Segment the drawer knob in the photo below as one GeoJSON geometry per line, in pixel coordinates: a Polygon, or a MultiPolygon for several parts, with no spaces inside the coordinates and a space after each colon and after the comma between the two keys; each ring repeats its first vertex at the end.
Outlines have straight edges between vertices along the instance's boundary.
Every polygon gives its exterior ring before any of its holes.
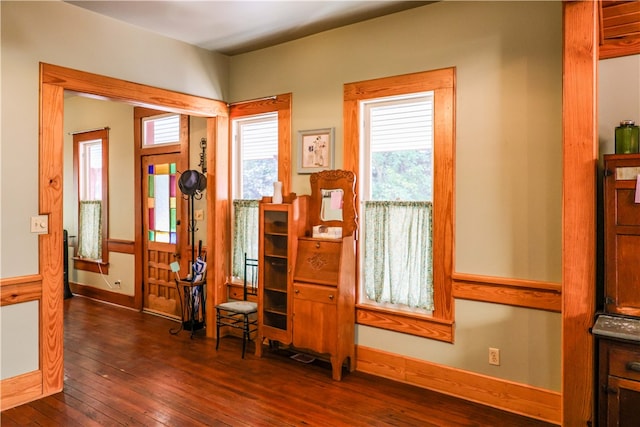
{"type": "Polygon", "coordinates": [[[333,300],[334,299],[334,295],[332,294],[330,294],[329,297],[330,300],[333,300]]]}
{"type": "Polygon", "coordinates": [[[294,292],[297,294],[300,292],[299,289],[296,289],[294,292]]]}
{"type": "Polygon", "coordinates": [[[320,248],[320,243],[318,242],[316,242],[316,248],[320,248]]]}
{"type": "Polygon", "coordinates": [[[636,372],[640,372],[640,362],[628,362],[626,366],[627,369],[636,372]]]}

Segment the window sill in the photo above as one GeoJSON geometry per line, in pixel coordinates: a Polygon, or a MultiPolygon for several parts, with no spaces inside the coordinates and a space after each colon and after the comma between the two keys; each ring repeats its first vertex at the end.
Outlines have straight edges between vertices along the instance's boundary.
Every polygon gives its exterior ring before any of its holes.
{"type": "Polygon", "coordinates": [[[77,270],[81,270],[88,271],[96,273],[108,274],[109,264],[108,262],[94,260],[92,259],[76,257],[73,257],[74,267],[77,270]]]}
{"type": "Polygon", "coordinates": [[[454,342],[453,320],[438,319],[423,313],[410,312],[380,307],[367,304],[358,304],[356,307],[356,322],[359,324],[408,334],[450,343],[454,342]]]}
{"type": "MultiPolygon", "coordinates": [[[[237,279],[232,279],[226,283],[227,287],[227,293],[228,299],[239,300],[243,300],[244,296],[244,284],[241,280],[237,279]]],[[[258,297],[255,295],[248,295],[247,301],[258,302],[258,297]]]]}

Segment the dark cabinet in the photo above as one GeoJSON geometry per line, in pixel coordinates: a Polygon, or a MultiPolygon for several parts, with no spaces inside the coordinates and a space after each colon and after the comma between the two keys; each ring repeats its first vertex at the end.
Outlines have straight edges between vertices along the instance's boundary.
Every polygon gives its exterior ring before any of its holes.
{"type": "Polygon", "coordinates": [[[640,155],[606,155],[605,161],[604,199],[605,253],[605,312],[640,317],[640,203],[635,203],[636,195],[637,178],[640,173],[640,155]]]}
{"type": "Polygon", "coordinates": [[[602,427],[609,426],[640,426],[640,341],[640,203],[635,202],[639,197],[640,155],[636,154],[605,155],[604,196],[604,267],[605,274],[604,295],[604,313],[599,315],[593,328],[594,335],[597,339],[598,371],[598,425],[602,427]]]}

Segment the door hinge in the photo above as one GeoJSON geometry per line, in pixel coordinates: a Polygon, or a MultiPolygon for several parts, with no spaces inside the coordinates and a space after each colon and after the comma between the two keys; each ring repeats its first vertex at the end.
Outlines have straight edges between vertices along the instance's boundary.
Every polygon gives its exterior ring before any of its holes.
{"type": "Polygon", "coordinates": [[[616,394],[618,393],[618,389],[611,387],[607,385],[603,385],[602,388],[603,392],[606,394],[616,394]]]}
{"type": "Polygon", "coordinates": [[[615,304],[615,300],[612,298],[608,296],[606,297],[605,298],[605,303],[606,305],[610,305],[615,304]]]}
{"type": "Polygon", "coordinates": [[[613,175],[613,173],[611,169],[604,169],[603,174],[604,177],[606,178],[612,175],[613,175]]]}

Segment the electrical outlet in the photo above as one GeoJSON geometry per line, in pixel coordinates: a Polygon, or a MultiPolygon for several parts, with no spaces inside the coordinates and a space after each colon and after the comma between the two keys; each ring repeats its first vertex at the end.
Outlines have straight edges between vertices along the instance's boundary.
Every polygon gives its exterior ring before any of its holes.
{"type": "Polygon", "coordinates": [[[496,348],[489,348],[489,364],[494,365],[500,365],[500,350],[496,348]]]}
{"type": "Polygon", "coordinates": [[[121,279],[120,281],[119,279],[115,281],[114,284],[116,287],[120,288],[121,284],[121,279]]]}

